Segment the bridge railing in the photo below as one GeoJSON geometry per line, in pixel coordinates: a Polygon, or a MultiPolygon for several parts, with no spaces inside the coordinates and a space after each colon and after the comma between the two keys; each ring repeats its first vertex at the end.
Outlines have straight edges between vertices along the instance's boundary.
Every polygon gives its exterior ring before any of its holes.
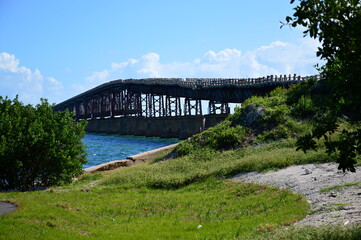
{"type": "Polygon", "coordinates": [[[156,78],[134,79],[123,79],[115,80],[105,83],[90,90],[84,93],[93,92],[99,89],[116,84],[125,84],[129,83],[134,84],[163,85],[173,85],[181,87],[198,88],[212,87],[227,86],[254,86],[280,84],[284,84],[301,82],[307,80],[311,78],[315,78],[318,80],[322,77],[319,75],[315,75],[302,77],[295,74],[293,75],[270,75],[265,77],[255,78],[185,78],[187,79],[179,78],[156,78]]]}
{"type": "Polygon", "coordinates": [[[265,77],[255,78],[199,78],[188,78],[184,79],[180,78],[156,78],[134,79],[117,80],[115,81],[109,82],[110,84],[115,82],[124,83],[149,84],[174,85],[185,87],[195,88],[210,87],[214,87],[230,85],[237,86],[250,86],[265,85],[285,83],[292,83],[301,82],[313,78],[320,79],[320,75],[316,75],[303,77],[295,75],[279,75],[281,76],[274,75],[270,75],[265,77]]]}

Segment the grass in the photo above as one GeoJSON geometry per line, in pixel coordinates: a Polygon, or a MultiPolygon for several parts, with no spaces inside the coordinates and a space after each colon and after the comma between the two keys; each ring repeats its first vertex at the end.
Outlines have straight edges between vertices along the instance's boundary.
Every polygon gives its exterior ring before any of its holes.
{"type": "Polygon", "coordinates": [[[293,227],[274,232],[272,234],[266,233],[260,236],[256,236],[252,239],[258,240],[262,239],[263,240],[306,240],[304,239],[311,240],[357,240],[361,239],[360,225],[349,226],[333,225],[331,226],[323,226],[319,227],[309,226],[301,228],[295,228],[293,227]]]}
{"type": "Polygon", "coordinates": [[[297,164],[303,164],[317,162],[319,163],[332,161],[332,158],[323,152],[309,152],[307,155],[300,151],[295,151],[293,143],[283,142],[267,144],[260,146],[221,152],[201,150],[192,154],[188,155],[168,161],[159,162],[153,165],[147,165],[137,166],[127,169],[119,169],[114,171],[102,179],[100,184],[105,186],[110,185],[114,185],[121,186],[125,188],[141,187],[160,188],[176,188],[187,185],[194,182],[202,181],[210,177],[218,177],[231,176],[241,172],[260,171],[264,171],[281,168],[297,164]]]}
{"type": "Polygon", "coordinates": [[[361,182],[355,182],[353,183],[346,183],[342,185],[337,185],[325,188],[323,188],[319,191],[322,192],[328,192],[333,190],[340,189],[352,186],[357,186],[361,185],[361,182]]]}
{"type": "Polygon", "coordinates": [[[218,180],[211,178],[203,182],[194,184],[175,190],[158,190],[143,188],[124,189],[116,186],[83,188],[78,185],[72,189],[54,189],[45,191],[4,193],[0,194],[0,199],[15,202],[21,207],[14,213],[1,217],[0,226],[0,239],[231,239],[241,235],[245,236],[256,233],[260,226],[269,225],[275,228],[285,223],[303,218],[309,207],[304,198],[287,190],[281,190],[267,186],[247,183],[237,183],[227,180],[218,180]]]}

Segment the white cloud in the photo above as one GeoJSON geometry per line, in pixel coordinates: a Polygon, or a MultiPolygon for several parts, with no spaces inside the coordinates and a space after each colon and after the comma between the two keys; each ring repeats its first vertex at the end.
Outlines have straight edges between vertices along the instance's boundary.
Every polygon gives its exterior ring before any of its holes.
{"type": "Polygon", "coordinates": [[[161,69],[162,67],[160,63],[159,64],[160,57],[158,54],[154,53],[149,53],[141,57],[143,58],[139,61],[133,61],[133,65],[138,63],[141,68],[136,72],[142,76],[145,76],[154,78],[161,77],[161,69]]]}
{"type": "Polygon", "coordinates": [[[15,72],[18,70],[19,60],[15,59],[15,56],[9,54],[5,52],[0,54],[0,70],[7,70],[11,72],[15,72]]]}
{"type": "Polygon", "coordinates": [[[87,82],[93,84],[93,86],[115,79],[140,78],[165,77],[178,77],[231,78],[243,78],[264,76],[268,75],[291,74],[307,75],[316,74],[316,71],[313,66],[319,61],[315,54],[319,44],[316,40],[305,38],[293,44],[288,42],[276,41],[248,52],[244,53],[240,50],[236,49],[225,49],[217,52],[213,51],[208,51],[202,57],[189,62],[183,62],[161,63],[159,54],[155,53],[149,53],[137,59],[130,59],[127,61],[119,63],[112,63],[109,69],[104,69],[103,71],[95,72],[87,78],[87,82]]]}
{"type": "Polygon", "coordinates": [[[25,103],[35,104],[40,102],[40,98],[49,96],[53,98],[50,100],[56,100],[57,96],[63,95],[62,94],[63,85],[53,77],[50,77],[45,79],[40,70],[36,69],[34,71],[24,66],[20,66],[20,61],[14,55],[4,52],[0,54],[0,95],[4,97],[7,96],[11,99],[15,98],[16,95],[19,95],[19,99],[25,103]]]}
{"type": "MultiPolygon", "coordinates": [[[[87,81],[87,82],[91,83],[98,82],[102,82],[106,81],[109,77],[110,73],[109,75],[109,70],[104,70],[100,72],[94,72],[91,76],[86,79],[87,81]]],[[[112,65],[112,70],[113,68],[113,63],[112,65]]]]}
{"type": "MultiPolygon", "coordinates": [[[[162,68],[164,67],[159,61],[161,57],[157,54],[152,52],[145,55],[138,59],[130,59],[125,62],[115,63],[111,63],[110,68],[95,72],[90,76],[86,77],[86,83],[91,87],[95,86],[108,81],[116,79],[137,78],[151,78],[162,77],[162,68]]],[[[77,86],[78,89],[80,86],[77,86]]]]}
{"type": "Polygon", "coordinates": [[[49,77],[47,80],[47,88],[53,91],[57,92],[63,90],[63,88],[64,88],[62,83],[54,78],[55,77],[49,77]]]}
{"type": "Polygon", "coordinates": [[[305,38],[300,40],[295,44],[288,43],[284,42],[275,42],[267,46],[263,46],[257,49],[251,53],[257,57],[257,60],[260,64],[271,67],[273,69],[277,70],[278,74],[290,74],[295,73],[301,75],[307,75],[316,73],[313,67],[319,61],[316,55],[316,51],[319,44],[315,39],[305,38]]]}

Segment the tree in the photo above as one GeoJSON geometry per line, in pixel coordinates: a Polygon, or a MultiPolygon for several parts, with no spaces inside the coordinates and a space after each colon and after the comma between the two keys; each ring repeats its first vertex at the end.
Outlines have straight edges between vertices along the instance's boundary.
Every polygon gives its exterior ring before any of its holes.
{"type": "Polygon", "coordinates": [[[35,106],[22,104],[17,97],[13,100],[0,98],[0,189],[11,189],[15,188],[23,190],[35,187],[45,187],[57,184],[66,183],[70,182],[74,176],[79,175],[82,171],[82,164],[86,163],[86,156],[83,144],[81,140],[85,134],[84,129],[86,122],[75,122],[71,113],[64,111],[53,112],[53,107],[45,100],[41,98],[41,103],[35,106]]]}
{"type": "MultiPolygon", "coordinates": [[[[360,123],[361,117],[361,4],[359,0],[300,0],[299,5],[295,7],[293,17],[286,17],[286,24],[293,27],[302,26],[305,28],[304,34],[319,40],[321,44],[317,52],[317,56],[326,61],[325,65],[319,68],[320,72],[324,79],[325,85],[329,85],[331,91],[324,101],[326,111],[319,117],[315,123],[315,128],[312,133],[304,136],[297,141],[298,149],[307,150],[316,148],[316,143],[314,139],[324,138],[327,151],[331,154],[336,152],[338,155],[337,161],[339,164],[339,169],[354,171],[355,158],[361,151],[361,127],[360,123]],[[354,126],[350,129],[343,129],[336,140],[328,137],[338,129],[338,121],[341,117],[346,118],[354,126]]],[[[296,0],[291,0],[292,5],[296,0]]]]}

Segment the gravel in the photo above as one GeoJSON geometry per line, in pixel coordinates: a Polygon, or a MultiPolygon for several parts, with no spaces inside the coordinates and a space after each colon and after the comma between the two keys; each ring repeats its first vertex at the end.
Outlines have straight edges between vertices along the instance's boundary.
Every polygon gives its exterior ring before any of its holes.
{"type": "Polygon", "coordinates": [[[327,163],[325,164],[311,164],[292,166],[276,171],[271,171],[263,173],[256,172],[242,173],[233,177],[234,181],[254,182],[291,190],[300,194],[304,194],[312,206],[311,213],[294,225],[310,225],[314,226],[334,224],[341,224],[345,225],[352,224],[361,223],[361,167],[356,167],[356,173],[344,172],[337,170],[338,163],[327,163]],[[329,190],[321,193],[321,189],[335,186],[343,186],[342,188],[329,190]],[[352,186],[344,186],[350,183],[356,183],[352,186]]]}

